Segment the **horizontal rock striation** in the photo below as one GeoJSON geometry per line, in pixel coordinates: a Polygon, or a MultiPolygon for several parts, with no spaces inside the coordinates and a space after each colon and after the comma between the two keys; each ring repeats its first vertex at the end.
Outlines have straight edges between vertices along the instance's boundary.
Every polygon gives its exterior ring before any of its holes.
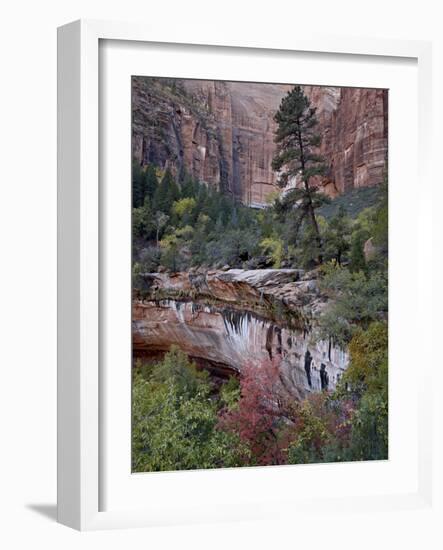
{"type": "MultiPolygon", "coordinates": [[[[293,86],[284,84],[263,84],[215,81],[154,79],[143,77],[133,77],[132,91],[133,107],[133,156],[141,165],[153,163],[164,169],[168,167],[181,177],[187,173],[198,179],[225,191],[249,205],[258,206],[265,204],[267,195],[276,189],[277,174],[272,170],[271,164],[275,149],[274,137],[275,125],[273,118],[282,98],[293,86]]],[[[318,130],[322,138],[320,153],[324,156],[327,167],[327,175],[316,183],[332,196],[352,188],[376,185],[382,182],[387,152],[387,90],[309,86],[303,86],[304,90],[318,114],[318,130]]]]}
{"type": "Polygon", "coordinates": [[[318,291],[316,281],[303,274],[300,270],[287,269],[283,270],[266,269],[253,271],[241,270],[215,271],[204,273],[180,273],[173,275],[162,273],[147,274],[145,296],[133,300],[133,349],[135,353],[155,353],[168,351],[171,345],[177,345],[191,357],[227,367],[240,373],[246,363],[275,360],[280,364],[281,382],[291,395],[300,399],[310,392],[334,388],[347,366],[348,360],[347,354],[326,341],[315,342],[312,337],[312,324],[314,316],[325,306],[325,301],[318,291]]]}

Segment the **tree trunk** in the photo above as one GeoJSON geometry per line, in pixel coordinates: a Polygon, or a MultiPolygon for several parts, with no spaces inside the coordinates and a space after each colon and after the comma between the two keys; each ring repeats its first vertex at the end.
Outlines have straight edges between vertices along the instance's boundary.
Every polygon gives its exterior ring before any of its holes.
{"type": "Polygon", "coordinates": [[[312,225],[313,226],[319,250],[318,261],[320,265],[323,261],[323,257],[321,251],[322,247],[322,243],[319,229],[311,199],[310,190],[308,182],[304,180],[305,189],[306,189],[308,197],[308,210],[312,225]]]}
{"type": "Polygon", "coordinates": [[[301,120],[297,119],[298,131],[298,139],[300,151],[300,162],[303,181],[308,198],[308,210],[312,225],[314,229],[319,250],[318,261],[320,265],[323,261],[323,259],[321,251],[322,245],[318,224],[315,215],[314,209],[312,203],[309,184],[307,179],[305,176],[305,160],[303,143],[300,128],[300,121],[301,120]]]}

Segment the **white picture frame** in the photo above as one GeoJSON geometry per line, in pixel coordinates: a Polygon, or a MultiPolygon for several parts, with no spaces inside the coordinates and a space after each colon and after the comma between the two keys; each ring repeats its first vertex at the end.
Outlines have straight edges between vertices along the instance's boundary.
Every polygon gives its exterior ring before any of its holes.
{"type": "MultiPolygon", "coordinates": [[[[58,271],[58,519],[60,523],[82,530],[195,522],[195,510],[181,505],[168,511],[168,506],[139,508],[123,504],[110,510],[101,510],[102,451],[101,435],[102,415],[100,377],[100,269],[101,261],[99,213],[102,207],[99,189],[99,160],[100,152],[99,103],[100,40],[125,41],[129,44],[139,43],[189,45],[190,41],[185,31],[167,37],[161,30],[135,24],[95,21],[78,21],[59,28],[58,37],[58,271]]],[[[273,40],[260,39],[255,42],[235,37],[207,36],[192,37],[192,43],[210,55],[210,47],[229,48],[230,54],[252,50],[279,52],[305,52],[343,56],[387,57],[393,60],[412,59],[418,66],[418,126],[419,184],[425,188],[430,168],[426,159],[429,154],[431,69],[431,45],[423,42],[301,35],[273,40]]],[[[429,507],[432,500],[431,436],[430,429],[431,404],[422,388],[430,386],[431,367],[424,362],[421,383],[417,386],[418,414],[418,471],[416,488],[406,494],[401,491],[383,495],[329,496],[327,503],[323,496],[290,501],[279,510],[312,509],[339,504],[343,511],[359,506],[367,510],[429,507]]],[[[220,519],[248,519],[275,515],[275,500],[266,503],[266,493],[262,501],[251,499],[247,510],[233,506],[230,513],[220,514],[220,510],[208,510],[202,502],[200,521],[220,519]]],[[[431,232],[431,220],[421,219],[422,240],[431,232]]],[[[224,472],[222,476],[236,476],[236,480],[252,475],[246,471],[224,472]]],[[[203,477],[198,481],[194,473],[174,473],[177,484],[180,476],[193,476],[196,484],[207,483],[203,477]]],[[[290,474],[281,468],[278,474],[280,481],[290,474]]]]}

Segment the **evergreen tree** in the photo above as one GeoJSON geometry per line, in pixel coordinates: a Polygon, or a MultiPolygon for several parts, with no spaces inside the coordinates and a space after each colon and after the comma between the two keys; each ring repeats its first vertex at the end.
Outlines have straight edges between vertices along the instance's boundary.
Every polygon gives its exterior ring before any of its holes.
{"type": "Polygon", "coordinates": [[[133,161],[132,168],[132,198],[133,208],[138,208],[143,206],[144,202],[144,196],[145,176],[142,170],[140,165],[137,161],[133,161]]]}
{"type": "Polygon", "coordinates": [[[230,227],[235,228],[237,228],[239,224],[238,216],[238,212],[236,207],[234,207],[231,213],[230,226],[230,227]]]}
{"type": "Polygon", "coordinates": [[[365,272],[367,268],[364,252],[365,235],[364,231],[360,230],[355,232],[352,236],[350,254],[350,268],[351,272],[356,272],[360,271],[365,272]]]}
{"type": "Polygon", "coordinates": [[[154,194],[153,201],[153,210],[159,210],[168,215],[170,214],[172,204],[180,198],[180,190],[170,170],[167,169],[163,177],[154,194]]]}
{"type": "Polygon", "coordinates": [[[158,186],[158,179],[156,173],[155,167],[151,164],[147,166],[145,174],[145,196],[149,197],[149,199],[152,199],[158,186]]]}
{"type": "Polygon", "coordinates": [[[273,169],[280,171],[278,184],[283,188],[295,178],[301,178],[302,186],[291,191],[284,197],[283,202],[286,209],[295,207],[295,213],[297,220],[294,229],[297,234],[305,220],[311,225],[318,251],[318,262],[322,263],[322,241],[315,213],[315,209],[325,202],[325,198],[314,190],[310,184],[310,179],[314,176],[322,175],[324,171],[323,159],[314,151],[320,145],[320,136],[314,131],[317,124],[316,109],[311,107],[308,99],[304,94],[300,86],[295,86],[282,100],[274,119],[278,126],[275,138],[277,145],[277,150],[272,163],[273,169]]]}
{"type": "Polygon", "coordinates": [[[203,213],[206,214],[206,209],[208,194],[208,190],[206,186],[207,185],[201,184],[198,186],[197,193],[197,207],[198,211],[203,213]]]}
{"type": "Polygon", "coordinates": [[[192,198],[196,197],[198,193],[199,183],[194,180],[189,174],[185,174],[184,179],[182,186],[182,197],[185,198],[192,198]]]}
{"type": "Polygon", "coordinates": [[[134,208],[138,208],[143,206],[146,198],[152,199],[158,186],[158,181],[155,168],[152,164],[144,168],[142,168],[138,162],[134,161],[132,169],[132,173],[133,185],[132,189],[133,193],[132,198],[134,208]]]}
{"type": "Polygon", "coordinates": [[[384,177],[384,181],[381,187],[382,193],[381,201],[376,211],[374,233],[374,242],[379,248],[382,254],[387,256],[388,252],[388,188],[387,169],[384,177]]]}

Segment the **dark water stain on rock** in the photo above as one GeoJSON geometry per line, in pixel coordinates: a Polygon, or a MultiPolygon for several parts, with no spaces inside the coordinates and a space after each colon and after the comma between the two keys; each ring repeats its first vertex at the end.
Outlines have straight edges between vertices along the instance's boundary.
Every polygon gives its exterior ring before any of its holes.
{"type": "Polygon", "coordinates": [[[328,389],[329,381],[329,376],[326,369],[326,365],[322,363],[320,369],[320,376],[321,388],[322,390],[326,390],[328,389]]]}
{"type": "Polygon", "coordinates": [[[274,330],[277,336],[277,344],[276,353],[279,355],[283,354],[282,353],[282,341],[281,328],[277,326],[275,326],[274,330]]]}
{"type": "Polygon", "coordinates": [[[267,331],[266,336],[266,342],[265,346],[271,360],[273,356],[272,352],[272,348],[274,331],[274,325],[270,324],[267,331]]]}
{"type": "Polygon", "coordinates": [[[312,388],[311,371],[312,356],[309,350],[307,350],[305,354],[304,363],[304,367],[307,377],[308,384],[310,388],[312,388]]]}

